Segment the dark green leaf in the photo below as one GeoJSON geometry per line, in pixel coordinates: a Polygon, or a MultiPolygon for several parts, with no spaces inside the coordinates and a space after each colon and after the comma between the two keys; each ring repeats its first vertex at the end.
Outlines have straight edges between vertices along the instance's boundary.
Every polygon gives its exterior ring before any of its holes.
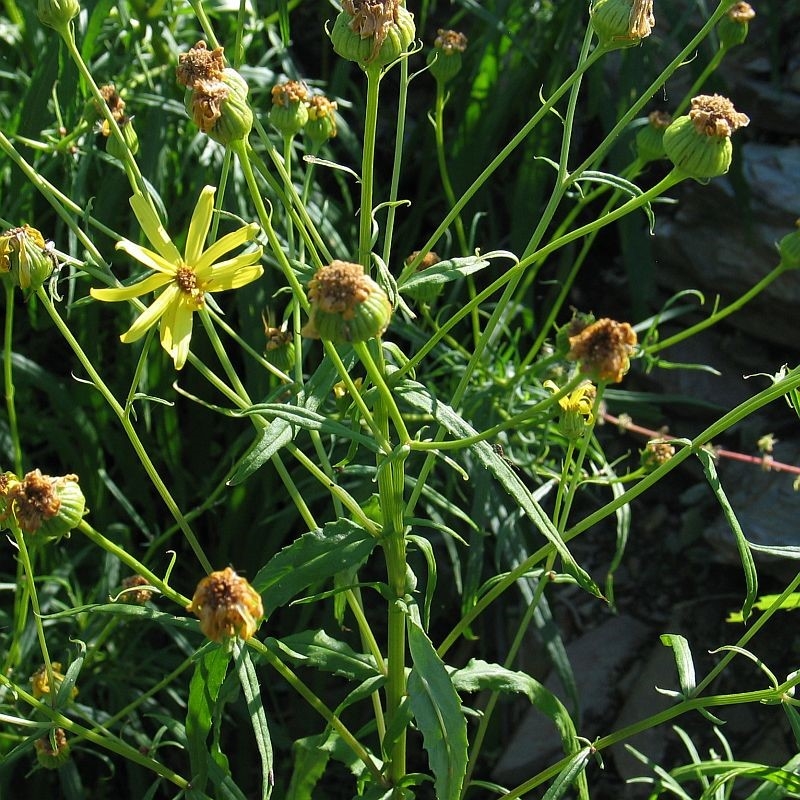
{"type": "Polygon", "coordinates": [[[261,794],[262,800],[267,800],[271,793],[274,782],[274,765],[272,745],[267,719],[262,700],[259,681],[247,647],[237,643],[236,665],[238,675],[246,701],[249,715],[261,761],[262,787],[261,794]]]}
{"type": "Polygon", "coordinates": [[[355,651],[347,644],[332,638],[322,630],[304,632],[282,638],[280,642],[294,652],[304,656],[301,665],[344,676],[350,680],[364,681],[379,674],[372,657],[355,651]]]}
{"type": "Polygon", "coordinates": [[[211,758],[207,742],[208,735],[211,729],[213,710],[218,697],[219,691],[227,672],[230,656],[223,647],[213,646],[205,651],[198,660],[190,683],[185,726],[185,730],[192,773],[192,788],[198,792],[204,792],[207,783],[211,758]]]}
{"type": "Polygon", "coordinates": [[[423,629],[416,621],[408,617],[408,642],[413,666],[408,679],[408,702],[418,727],[422,733],[424,746],[435,781],[437,800],[458,800],[466,773],[468,745],[466,723],[460,701],[446,668],[423,629]]]}
{"type": "Polygon", "coordinates": [[[342,519],[325,525],[324,529],[304,534],[274,556],[258,573],[251,584],[261,593],[266,616],[308,588],[311,584],[332,578],[339,571],[365,563],[377,541],[353,521],[342,519]]]}

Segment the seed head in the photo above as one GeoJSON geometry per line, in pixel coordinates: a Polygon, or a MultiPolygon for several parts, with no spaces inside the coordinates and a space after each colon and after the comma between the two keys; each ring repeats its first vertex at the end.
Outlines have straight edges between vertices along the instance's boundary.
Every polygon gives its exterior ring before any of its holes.
{"type": "Polygon", "coordinates": [[[70,747],[67,738],[66,733],[63,728],[55,728],[52,733],[52,740],[50,735],[39,738],[35,741],[34,746],[38,763],[46,769],[57,769],[64,765],[69,758],[70,754],[70,747]]]}
{"type": "Polygon", "coordinates": [[[362,265],[334,260],[330,265],[320,268],[308,284],[308,295],[311,305],[309,321],[301,332],[304,336],[329,340],[336,342],[361,342],[382,335],[388,326],[392,311],[391,305],[385,292],[372,278],[365,274],[362,265]]]}
{"type": "Polygon", "coordinates": [[[253,636],[264,613],[261,597],[245,579],[241,577],[229,567],[221,571],[213,572],[199,582],[191,603],[185,609],[199,617],[201,631],[211,640],[221,642],[236,636],[246,640],[253,636]]]}
{"type": "Polygon", "coordinates": [[[675,455],[675,447],[667,441],[662,439],[654,439],[647,442],[645,448],[641,451],[640,458],[641,465],[645,470],[650,471],[665,463],[675,455]]]}
{"type": "Polygon", "coordinates": [[[212,81],[220,78],[225,67],[222,46],[210,51],[204,41],[198,41],[196,45],[187,52],[179,55],[179,61],[176,71],[177,82],[188,88],[193,88],[198,81],[212,81]]]}
{"type": "Polygon", "coordinates": [[[568,357],[572,360],[580,361],[583,371],[593,376],[597,381],[610,382],[620,382],[630,366],[630,356],[637,342],[636,333],[628,323],[620,323],[608,318],[603,318],[589,325],[576,335],[569,337],[570,349],[568,357]]]}
{"type": "Polygon", "coordinates": [[[133,575],[125,578],[122,582],[123,591],[119,598],[125,603],[136,605],[145,605],[152,597],[152,589],[143,587],[149,587],[149,583],[146,578],[140,575],[133,575]]]}

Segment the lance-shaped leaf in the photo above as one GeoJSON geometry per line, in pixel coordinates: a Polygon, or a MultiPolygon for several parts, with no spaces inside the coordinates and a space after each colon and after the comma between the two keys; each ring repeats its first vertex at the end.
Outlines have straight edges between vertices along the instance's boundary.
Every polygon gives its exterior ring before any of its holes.
{"type": "Polygon", "coordinates": [[[342,519],[325,525],[323,529],[306,533],[276,554],[257,574],[252,582],[253,587],[261,594],[266,617],[283,605],[315,583],[329,579],[342,570],[363,565],[377,541],[353,521],[342,519]]]}

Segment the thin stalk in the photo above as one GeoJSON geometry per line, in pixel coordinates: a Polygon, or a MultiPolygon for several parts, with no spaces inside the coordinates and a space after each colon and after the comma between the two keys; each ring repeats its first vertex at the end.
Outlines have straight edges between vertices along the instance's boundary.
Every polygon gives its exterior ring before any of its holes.
{"type": "Polygon", "coordinates": [[[380,784],[385,785],[380,769],[369,752],[343,723],[295,673],[281,661],[279,657],[256,638],[247,639],[247,645],[262,656],[270,665],[287,683],[296,692],[335,730],[341,739],[359,759],[363,763],[374,779],[380,784]]]}
{"type": "Polygon", "coordinates": [[[10,280],[6,279],[2,281],[4,285],[6,302],[4,328],[3,357],[3,371],[5,400],[8,419],[8,426],[12,447],[12,455],[14,472],[21,479],[23,475],[23,469],[22,450],[15,404],[15,387],[13,377],[12,355],[14,306],[15,296],[14,287],[10,280]]]}
{"type": "Polygon", "coordinates": [[[191,788],[190,782],[160,762],[143,754],[140,750],[109,734],[102,734],[81,725],[37,699],[0,673],[0,685],[9,689],[17,700],[22,701],[55,726],[115,754],[156,774],[185,791],[191,788]]]}
{"type": "Polygon", "coordinates": [[[194,533],[176,503],[149,456],[124,409],[116,399],[97,371],[68,327],[61,318],[46,292],[41,287],[36,293],[54,323],[86,371],[95,387],[100,393],[119,420],[135,452],[151,481],[175,519],[198,560],[207,573],[212,571],[211,565],[194,533]]]}
{"type": "Polygon", "coordinates": [[[376,141],[381,71],[381,67],[368,67],[365,71],[367,79],[367,88],[361,174],[361,186],[358,260],[368,274],[371,266],[372,210],[373,198],[375,146],[376,141]]]}
{"type": "Polygon", "coordinates": [[[674,335],[647,347],[647,355],[652,355],[678,343],[714,325],[723,319],[739,310],[747,303],[763,291],[768,286],[790,268],[781,263],[774,268],[748,291],[731,303],[700,322],[674,335]]]}

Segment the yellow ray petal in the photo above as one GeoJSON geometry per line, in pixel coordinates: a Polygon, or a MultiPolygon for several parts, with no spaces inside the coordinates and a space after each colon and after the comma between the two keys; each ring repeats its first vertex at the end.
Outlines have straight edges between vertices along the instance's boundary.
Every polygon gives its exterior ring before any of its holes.
{"type": "Polygon", "coordinates": [[[224,236],[211,245],[200,257],[194,266],[196,271],[201,277],[206,277],[201,274],[210,267],[220,258],[233,249],[254,239],[259,229],[257,224],[252,224],[243,227],[224,236]]]}
{"type": "Polygon", "coordinates": [[[258,265],[251,266],[247,265],[245,266],[235,265],[228,267],[222,266],[231,262],[224,262],[218,266],[223,267],[219,272],[215,269],[213,278],[209,281],[207,290],[210,292],[227,290],[239,288],[261,277],[264,271],[262,266],[258,265]]]}
{"type": "Polygon", "coordinates": [[[172,304],[178,302],[180,298],[180,289],[174,284],[167,286],[164,290],[154,301],[134,322],[131,326],[120,338],[123,343],[131,343],[142,337],[165,313],[172,304]]]}
{"type": "Polygon", "coordinates": [[[160,273],[149,276],[140,281],[125,287],[105,288],[98,289],[94,288],[90,289],[91,296],[99,300],[107,302],[114,302],[127,300],[144,295],[156,290],[172,280],[171,276],[167,276],[160,273]]]}
{"type": "Polygon", "coordinates": [[[160,328],[162,346],[172,358],[176,369],[181,370],[188,357],[191,339],[194,305],[181,299],[172,305],[161,319],[160,328]]]}
{"type": "Polygon", "coordinates": [[[124,239],[116,244],[116,249],[124,251],[149,268],[155,271],[171,276],[176,274],[178,265],[183,264],[180,258],[174,263],[167,260],[157,253],[132,242],[124,239]]]}
{"type": "Polygon", "coordinates": [[[149,242],[167,262],[176,264],[181,260],[180,254],[147,200],[139,194],[134,194],[129,201],[136,217],[149,242]]]}
{"type": "Polygon", "coordinates": [[[201,192],[200,196],[193,212],[188,232],[185,250],[185,260],[188,265],[195,265],[200,259],[211,222],[216,187],[205,186],[201,192]]]}

